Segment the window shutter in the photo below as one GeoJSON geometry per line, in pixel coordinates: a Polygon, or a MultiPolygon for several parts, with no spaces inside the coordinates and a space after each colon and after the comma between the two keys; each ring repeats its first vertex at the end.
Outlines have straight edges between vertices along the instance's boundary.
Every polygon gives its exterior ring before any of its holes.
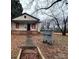
{"type": "Polygon", "coordinates": [[[16,28],[19,28],[19,23],[16,23],[16,28]]]}

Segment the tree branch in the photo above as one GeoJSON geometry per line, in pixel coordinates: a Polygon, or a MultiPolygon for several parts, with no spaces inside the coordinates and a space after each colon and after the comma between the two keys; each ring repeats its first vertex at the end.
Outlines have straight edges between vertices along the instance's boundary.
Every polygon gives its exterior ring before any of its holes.
{"type": "Polygon", "coordinates": [[[67,15],[66,20],[64,20],[65,25],[68,21],[68,17],[67,15]]]}
{"type": "Polygon", "coordinates": [[[62,33],[62,30],[59,23],[57,18],[53,14],[52,15],[49,15],[45,13],[43,13],[49,16],[54,18],[56,22],[55,22],[58,27],[62,33]],[[53,16],[52,15],[53,15],[53,16]]]}
{"type": "Polygon", "coordinates": [[[43,9],[46,10],[50,8],[55,4],[58,2],[62,1],[63,0],[58,0],[53,3],[48,7],[44,8],[40,8],[33,12],[32,14],[33,14],[38,11],[43,9]]]}

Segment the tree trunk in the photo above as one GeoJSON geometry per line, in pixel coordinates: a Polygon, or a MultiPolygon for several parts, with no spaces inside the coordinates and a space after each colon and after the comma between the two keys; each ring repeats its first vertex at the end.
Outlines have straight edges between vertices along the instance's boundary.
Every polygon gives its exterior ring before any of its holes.
{"type": "Polygon", "coordinates": [[[66,36],[66,32],[62,32],[62,35],[65,36],[66,36]]]}
{"type": "Polygon", "coordinates": [[[62,33],[63,36],[66,36],[66,24],[64,24],[64,27],[62,33]]]}

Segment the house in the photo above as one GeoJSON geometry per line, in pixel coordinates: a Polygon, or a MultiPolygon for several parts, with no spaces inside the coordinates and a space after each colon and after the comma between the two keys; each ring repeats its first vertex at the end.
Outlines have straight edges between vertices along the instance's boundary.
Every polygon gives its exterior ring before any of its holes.
{"type": "Polygon", "coordinates": [[[11,25],[11,30],[14,31],[35,31],[39,32],[40,30],[40,25],[41,27],[40,23],[40,19],[37,18],[26,13],[23,13],[23,14],[13,19],[12,18],[11,25]]]}

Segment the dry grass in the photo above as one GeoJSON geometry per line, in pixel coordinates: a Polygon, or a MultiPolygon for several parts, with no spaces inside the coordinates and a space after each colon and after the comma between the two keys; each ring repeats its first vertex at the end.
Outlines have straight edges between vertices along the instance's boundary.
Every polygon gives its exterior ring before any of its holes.
{"type": "MultiPolygon", "coordinates": [[[[68,53],[68,36],[63,36],[60,34],[55,34],[53,35],[54,39],[53,45],[50,45],[42,43],[42,35],[41,34],[39,35],[32,35],[32,39],[36,46],[38,46],[42,52],[46,59],[68,59],[68,55],[67,57],[68,53]]],[[[23,44],[26,39],[27,39],[27,35],[13,35],[12,33],[12,41],[11,39],[12,43],[11,46],[12,44],[12,50],[11,48],[12,52],[12,59],[16,59],[16,58],[18,54],[19,48],[20,45],[21,47],[22,42],[23,44]]]]}

